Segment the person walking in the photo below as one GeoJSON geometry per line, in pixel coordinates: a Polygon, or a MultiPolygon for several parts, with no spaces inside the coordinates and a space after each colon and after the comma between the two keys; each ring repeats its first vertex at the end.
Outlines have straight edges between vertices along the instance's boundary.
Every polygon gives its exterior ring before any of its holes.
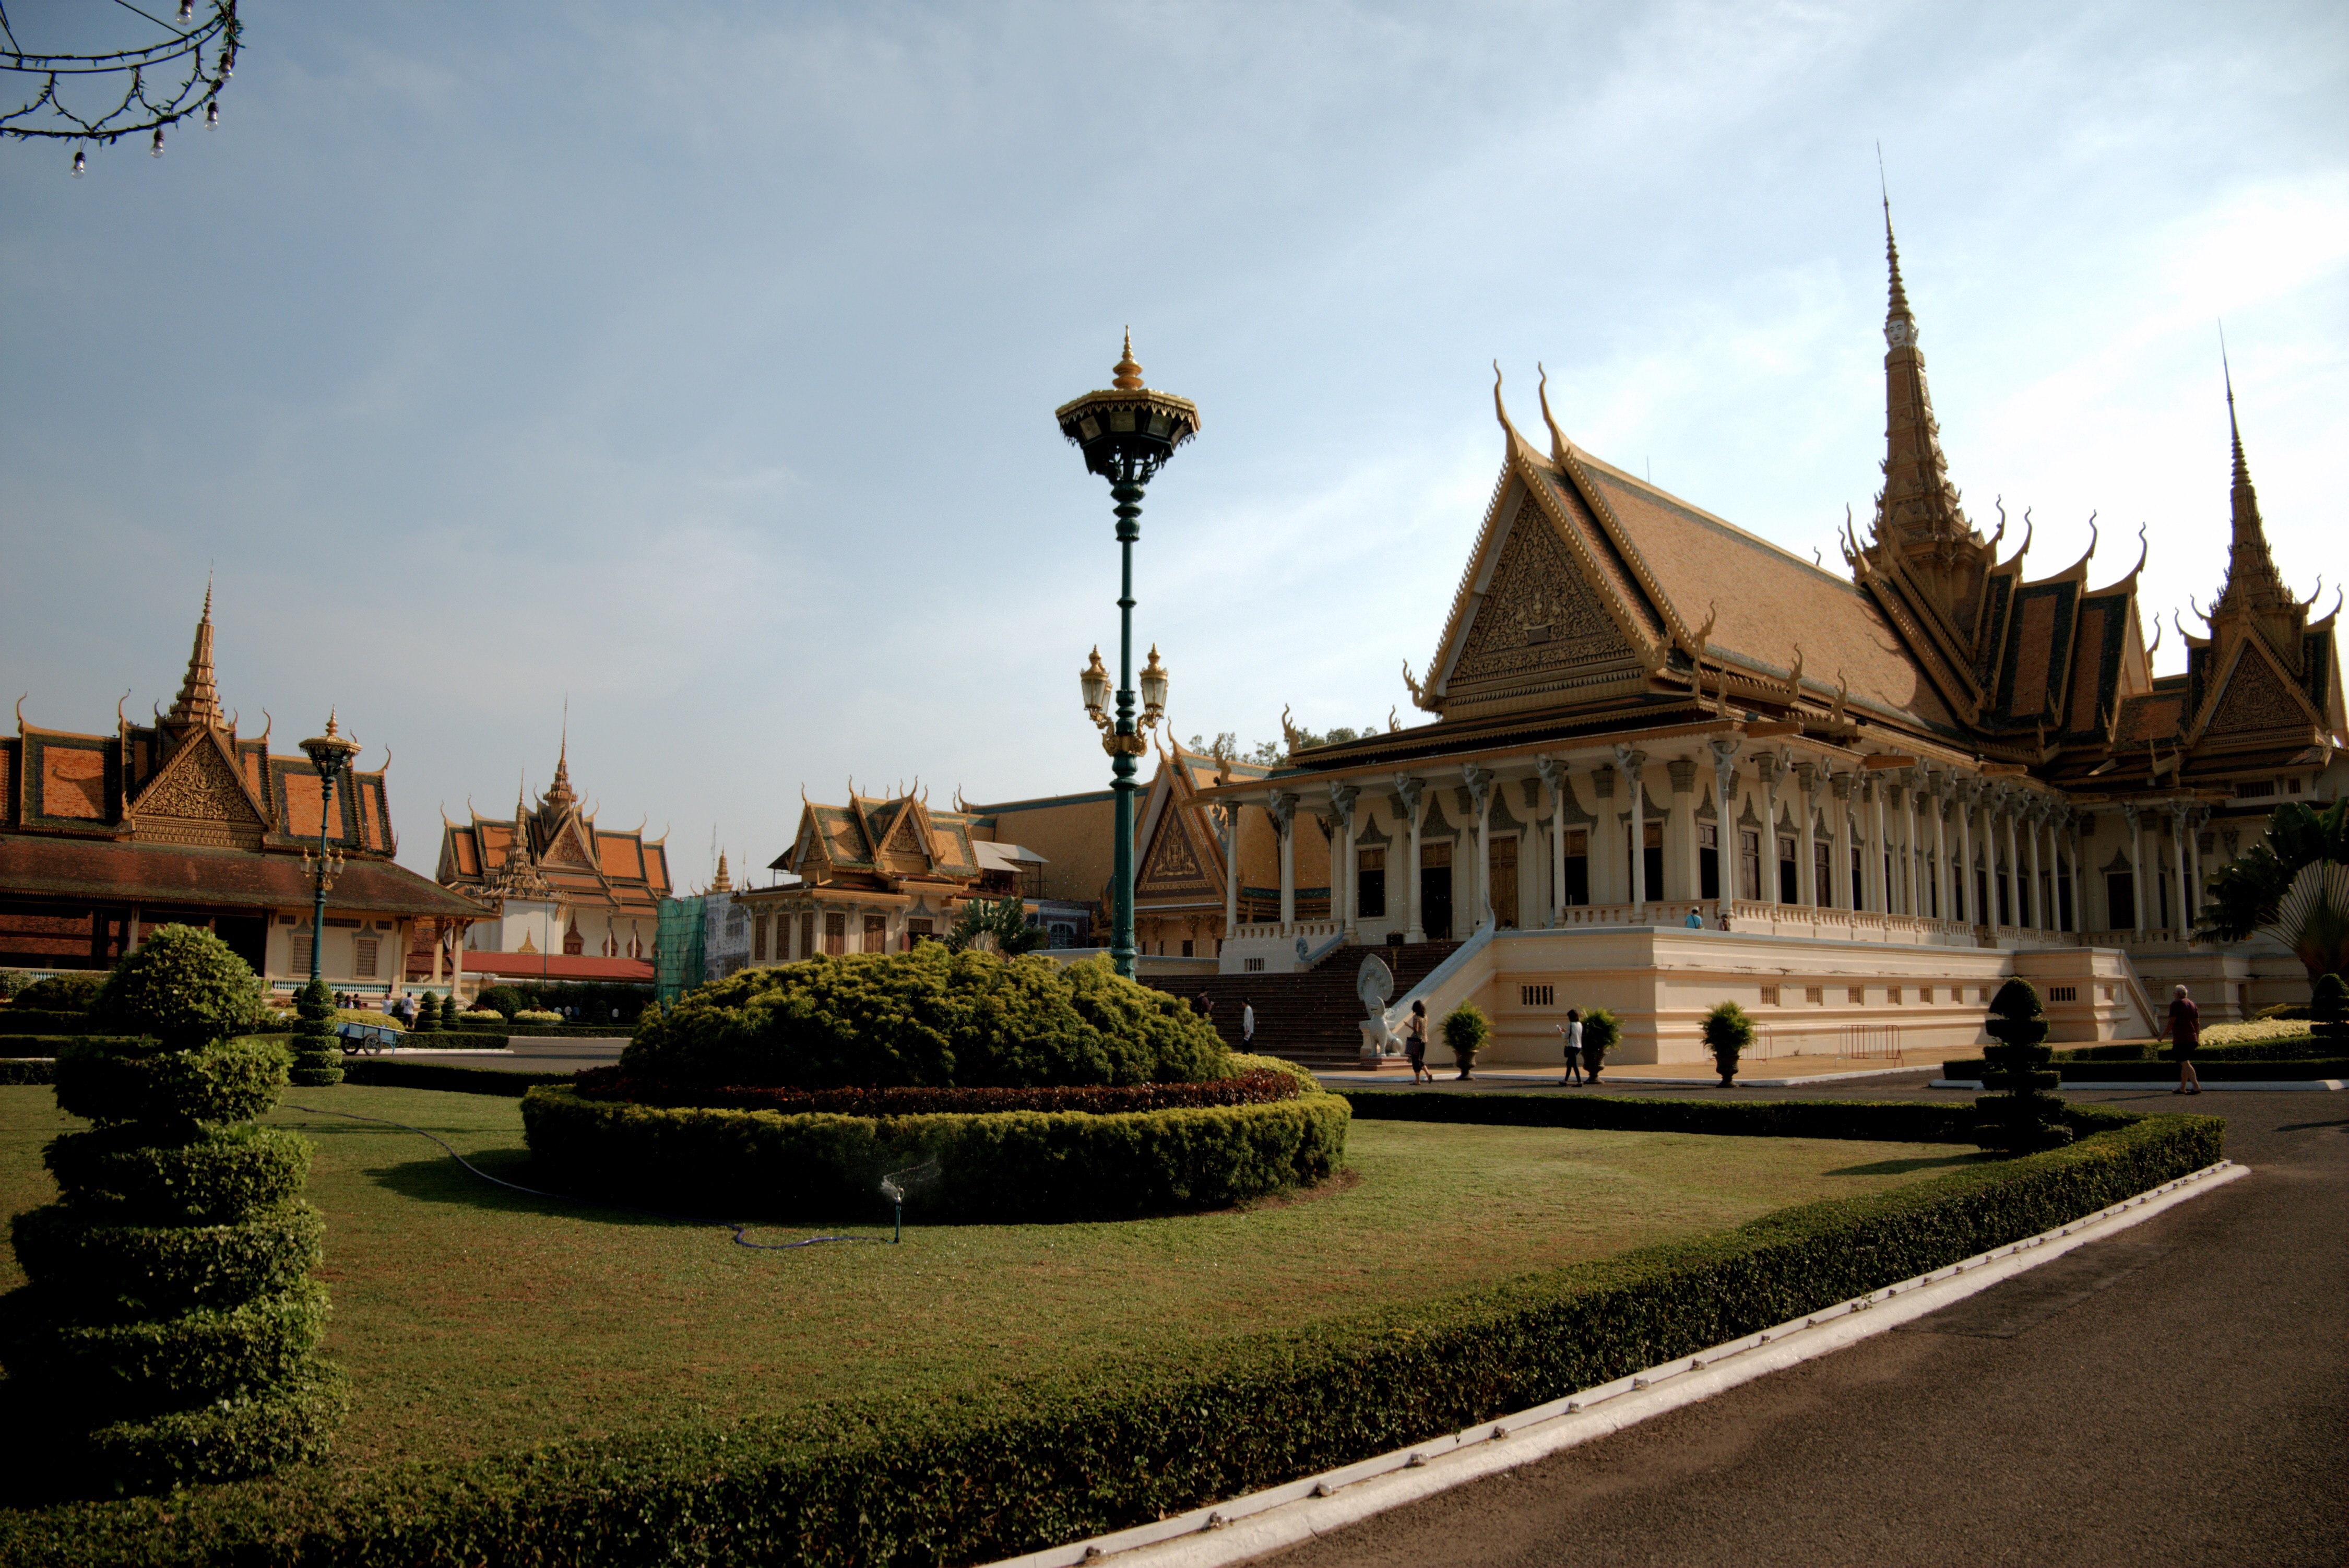
{"type": "Polygon", "coordinates": [[[2179,1067],[2179,1087],[2172,1092],[2180,1095],[2198,1095],[2202,1092],[2193,1059],[2199,1043],[2199,1008],[2190,996],[2187,985],[2176,985],[2168,1016],[2168,1029],[2175,1056],[2179,1067]]]}
{"type": "Polygon", "coordinates": [[[1584,1083],[1581,1068],[1583,1028],[1578,1009],[1570,1008],[1566,1022],[1557,1027],[1562,1039],[1566,1075],[1560,1079],[1561,1087],[1582,1087],[1584,1083]]]}
{"type": "Polygon", "coordinates": [[[1250,999],[1243,997],[1241,1012],[1241,1026],[1244,1048],[1251,1048],[1255,1026],[1255,1017],[1250,999]]]}
{"type": "Polygon", "coordinates": [[[1212,997],[1204,988],[1195,997],[1194,1001],[1195,1010],[1202,1016],[1212,1024],[1214,1014],[1212,997]]]}
{"type": "Polygon", "coordinates": [[[1413,1072],[1414,1086],[1423,1081],[1433,1082],[1433,1075],[1424,1067],[1427,1044],[1427,1018],[1424,999],[1413,1000],[1411,1015],[1404,1027],[1407,1059],[1413,1072]]]}

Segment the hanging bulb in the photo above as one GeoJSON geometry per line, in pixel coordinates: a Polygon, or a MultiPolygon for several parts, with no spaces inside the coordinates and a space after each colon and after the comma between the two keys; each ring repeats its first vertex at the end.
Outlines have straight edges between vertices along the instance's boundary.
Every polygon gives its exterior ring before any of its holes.
{"type": "Polygon", "coordinates": [[[218,73],[220,79],[224,80],[233,75],[233,51],[224,46],[220,57],[218,73]]]}
{"type": "Polygon", "coordinates": [[[219,123],[219,111],[217,102],[213,101],[207,104],[205,118],[205,126],[208,130],[215,130],[219,123]]]}
{"type": "Polygon", "coordinates": [[[164,129],[159,126],[154,132],[150,155],[158,158],[163,156],[164,143],[164,129]]]}
{"type": "Polygon", "coordinates": [[[81,149],[77,147],[72,161],[71,168],[72,176],[78,179],[84,176],[87,165],[86,152],[81,149]]]}
{"type": "Polygon", "coordinates": [[[181,0],[178,14],[178,20],[183,24],[191,22],[193,12],[193,0],[181,0]]]}

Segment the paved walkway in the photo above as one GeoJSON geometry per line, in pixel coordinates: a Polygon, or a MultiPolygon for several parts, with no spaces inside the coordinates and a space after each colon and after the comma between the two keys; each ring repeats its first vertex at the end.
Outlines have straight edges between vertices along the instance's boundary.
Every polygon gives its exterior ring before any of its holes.
{"type": "MultiPolygon", "coordinates": [[[[1539,1564],[2343,1564],[2349,1556],[2349,1110],[2335,1095],[2280,1093],[2204,1099],[2192,1109],[2228,1118],[2228,1152],[2253,1175],[1891,1333],[1506,1475],[1470,1485],[1263,1561],[1287,1568],[1386,1564],[1492,1568],[1539,1564]]],[[[2166,1111],[2182,1103],[2159,1090],[2078,1094],[2081,1100],[2166,1111]]],[[[1911,1090],[1877,1088],[1868,1098],[1922,1098],[1911,1090]]]]}

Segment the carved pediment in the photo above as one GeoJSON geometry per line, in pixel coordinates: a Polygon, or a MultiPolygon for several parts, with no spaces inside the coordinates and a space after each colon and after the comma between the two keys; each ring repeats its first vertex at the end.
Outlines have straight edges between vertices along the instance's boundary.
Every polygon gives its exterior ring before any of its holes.
{"type": "Polygon", "coordinates": [[[1172,809],[1162,815],[1155,838],[1145,859],[1140,883],[1144,890],[1193,891],[1207,888],[1211,883],[1204,861],[1185,823],[1185,811],[1172,809]]]}
{"type": "Polygon", "coordinates": [[[2302,696],[2281,675],[2256,646],[2245,645],[2224,689],[2219,694],[2202,735],[2212,738],[2233,734],[2297,728],[2316,722],[2302,696]]]}
{"type": "Polygon", "coordinates": [[[566,822],[540,858],[540,864],[591,870],[599,870],[584,840],[584,831],[575,821],[566,822]]]}
{"type": "Polygon", "coordinates": [[[1632,665],[1637,657],[1598,591],[1589,583],[1531,496],[1520,503],[1486,590],[1477,606],[1446,684],[1449,695],[1469,698],[1498,695],[1514,687],[1547,686],[1593,663],[1632,665]]]}
{"type": "Polygon", "coordinates": [[[235,769],[211,733],[203,733],[185,744],[146,785],[129,813],[135,839],[143,841],[257,849],[267,824],[235,769]]]}

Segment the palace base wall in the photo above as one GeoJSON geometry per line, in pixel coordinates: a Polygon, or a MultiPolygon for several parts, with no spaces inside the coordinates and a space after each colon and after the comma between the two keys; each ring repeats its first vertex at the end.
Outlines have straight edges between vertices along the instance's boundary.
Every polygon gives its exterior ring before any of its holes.
{"type": "Polygon", "coordinates": [[[1909,1060],[1971,1053],[1988,1041],[1982,1029],[1985,1006],[2002,982],[2020,973],[2040,990],[2051,1021],[2051,1039],[2067,1044],[2147,1037],[2158,1031],[2152,1001],[2120,949],[2084,947],[1997,949],[1795,940],[1757,934],[1648,927],[1588,928],[1502,933],[1426,999],[1437,1017],[1473,999],[1493,1021],[1494,1036],[1479,1063],[1495,1068],[1553,1068],[1559,1060],[1558,1029],[1568,1008],[1609,1007],[1623,1021],[1623,1037],[1609,1060],[1620,1067],[1705,1061],[1701,1020],[1716,1002],[1734,999],[1753,1016],[1761,1030],[1752,1060],[1795,1055],[1851,1055],[1856,1066],[1896,1049],[1909,1060]]]}

